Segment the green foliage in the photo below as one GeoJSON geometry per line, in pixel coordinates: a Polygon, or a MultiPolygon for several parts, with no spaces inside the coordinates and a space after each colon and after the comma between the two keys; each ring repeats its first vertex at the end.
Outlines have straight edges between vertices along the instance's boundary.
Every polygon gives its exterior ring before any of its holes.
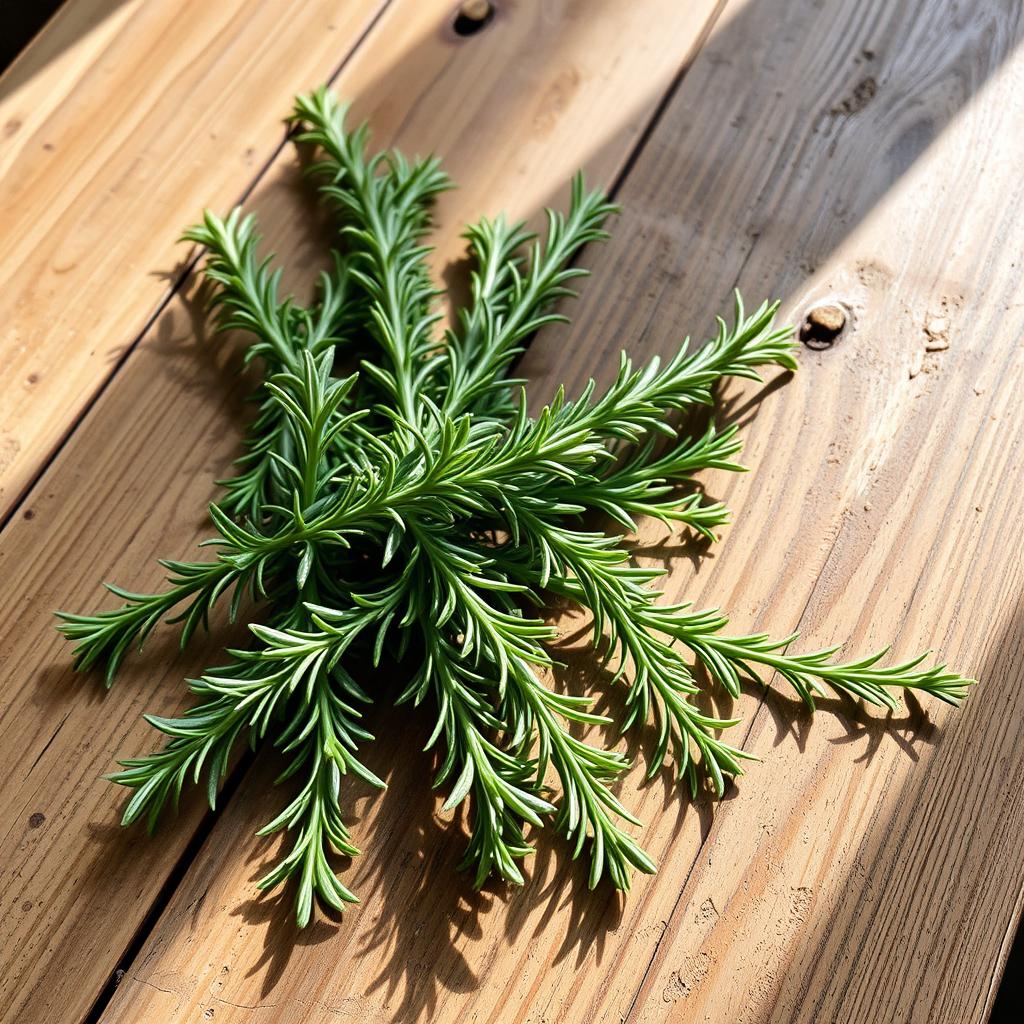
{"type": "Polygon", "coordinates": [[[656,517],[712,538],[729,513],[704,499],[691,478],[705,468],[739,471],[737,428],[681,434],[669,414],[693,405],[710,405],[715,382],[730,375],[758,380],[758,366],[796,369],[788,330],[774,327],[775,305],[746,313],[738,296],[733,321],[698,349],[684,341],[673,358],[637,368],[623,355],[615,380],[602,392],[591,383],[573,400],[560,389],[536,417],[528,414],[524,391],[507,373],[530,335],[559,316],[551,310],[584,271],[572,263],[583,245],[602,239],[611,204],[576,178],[567,214],[550,212],[542,239],[498,216],[465,232],[475,264],[469,305],[440,340],[424,244],[431,201],[448,183],[434,158],[409,162],[396,152],[367,155],[367,128],[345,129],[343,109],[324,89],[296,101],[297,143],[316,152],[310,171],[338,218],[338,247],[310,307],[280,295],[280,275],[259,252],[255,221],[236,209],[224,221],[210,213],[184,237],[204,246],[219,328],[245,331],[266,372],[244,454],[220,504],[211,505],[213,561],[167,562],[168,588],[149,596],[111,587],[124,606],[94,615],[60,614],[80,669],[105,664],[108,686],[130,645],[142,643],[159,620],[180,622],[183,645],[223,598],[232,617],[256,607],[252,646],[190,684],[198,704],[179,718],[147,718],[169,741],[154,755],[126,760],[112,778],[133,791],[123,822],[146,816],[151,827],[186,784],[205,780],[211,807],[238,741],[271,742],[285,754],[299,793],[263,831],[287,831],[292,846],[260,886],[297,878],[299,924],[309,921],[315,896],[335,909],[356,899],[329,867],[328,851],[355,854],[338,799],[341,773],[384,786],[357,758],[358,747],[372,738],[360,724],[385,647],[405,667],[407,683],[397,703],[431,707],[448,809],[468,801],[470,837],[464,864],[479,885],[493,875],[521,884],[520,860],[532,849],[524,832],[550,822],[590,859],[589,879],[628,888],[632,870],[656,870],[627,827],[636,823],[611,788],[629,765],[624,755],[583,740],[577,727],[604,724],[589,696],[558,693],[549,686],[554,632],[538,611],[550,594],[590,610],[595,647],[625,688],[625,728],[655,724],[650,774],[670,757],[694,794],[704,776],[719,796],[750,755],[720,738],[735,723],[700,712],[693,699],[709,679],[738,696],[742,679],[784,678],[810,707],[825,687],[889,707],[898,688],[915,688],[957,705],[970,681],[917,659],[882,669],[881,655],[836,664],[833,648],[802,656],[786,653],[794,637],[728,636],[725,615],[660,603],[655,570],[636,567],[616,535],[584,526],[601,521],[633,533],[638,517],[656,517]],[[335,360],[359,369],[336,374],[335,360]]]}

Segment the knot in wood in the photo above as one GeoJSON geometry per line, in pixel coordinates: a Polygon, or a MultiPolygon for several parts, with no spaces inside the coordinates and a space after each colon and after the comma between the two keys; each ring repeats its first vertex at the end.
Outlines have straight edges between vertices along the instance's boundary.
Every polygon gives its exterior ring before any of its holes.
{"type": "Polygon", "coordinates": [[[814,308],[807,315],[800,332],[801,339],[808,347],[816,349],[828,348],[834,343],[846,324],[846,313],[839,305],[823,305],[814,308]]]}
{"type": "Polygon", "coordinates": [[[474,34],[486,26],[494,15],[494,5],[488,0],[465,0],[460,5],[453,26],[456,33],[461,36],[466,36],[474,34]]]}

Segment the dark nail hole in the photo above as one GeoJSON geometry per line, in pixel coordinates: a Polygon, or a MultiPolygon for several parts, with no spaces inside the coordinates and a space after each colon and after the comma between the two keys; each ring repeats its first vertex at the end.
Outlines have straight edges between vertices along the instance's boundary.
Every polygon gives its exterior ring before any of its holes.
{"type": "Polygon", "coordinates": [[[29,827],[33,829],[39,828],[45,821],[45,815],[40,812],[35,812],[29,816],[28,822],[29,827]]]}
{"type": "Polygon", "coordinates": [[[834,305],[824,305],[811,310],[801,326],[800,335],[801,341],[808,347],[814,350],[821,350],[829,348],[835,343],[846,325],[846,313],[841,307],[834,305]]]}
{"type": "Polygon", "coordinates": [[[31,520],[34,518],[35,514],[34,510],[30,509],[26,509],[23,514],[23,518],[26,520],[31,520]]]}
{"type": "Polygon", "coordinates": [[[495,12],[493,4],[485,0],[466,0],[460,7],[453,23],[453,27],[456,34],[463,37],[471,36],[482,30],[493,18],[495,12]]]}

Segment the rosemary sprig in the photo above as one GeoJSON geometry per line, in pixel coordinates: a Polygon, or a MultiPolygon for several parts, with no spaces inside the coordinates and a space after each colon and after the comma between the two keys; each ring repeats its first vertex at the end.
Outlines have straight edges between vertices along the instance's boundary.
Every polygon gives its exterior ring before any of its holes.
{"type": "Polygon", "coordinates": [[[706,468],[741,471],[736,427],[689,436],[671,415],[691,404],[711,405],[715,383],[728,375],[757,379],[760,366],[796,370],[789,329],[774,327],[775,304],[747,313],[738,297],[733,320],[697,349],[685,341],[671,359],[636,368],[624,354],[613,383],[600,393],[592,382],[573,400],[560,389],[536,416],[528,415],[524,390],[507,375],[531,333],[561,316],[552,307],[585,272],[573,262],[582,246],[601,239],[613,205],[575,179],[567,214],[550,212],[542,239],[500,216],[482,220],[465,232],[475,264],[470,304],[441,337],[424,243],[432,199],[449,184],[434,157],[410,162],[394,151],[369,155],[366,126],[347,129],[343,107],[323,89],[296,102],[297,143],[316,154],[309,171],[338,218],[338,240],[314,302],[307,307],[280,295],[280,273],[260,254],[255,220],[236,209],[223,220],[210,213],[184,237],[203,246],[217,325],[251,337],[247,356],[265,369],[246,449],[220,503],[210,506],[214,559],[166,563],[168,586],[154,595],[110,588],[124,605],[92,615],[59,613],[80,669],[105,665],[108,686],[132,643],[141,645],[160,620],[180,623],[183,646],[225,596],[231,619],[255,609],[252,647],[229,651],[230,663],[189,683],[198,703],[178,718],[147,718],[169,741],[152,755],[124,760],[112,779],[132,790],[124,824],[144,816],[151,826],[187,784],[205,779],[211,807],[238,742],[273,743],[291,760],[281,778],[298,780],[294,798],[262,831],[287,830],[292,846],[259,885],[265,889],[296,878],[298,923],[309,922],[315,898],[336,909],[357,899],[329,867],[329,851],[356,855],[338,798],[342,773],[383,786],[358,753],[372,738],[360,723],[363,707],[381,696],[375,680],[385,650],[407,673],[397,704],[432,706],[436,724],[428,745],[442,748],[435,784],[446,792],[446,810],[468,801],[470,835],[464,863],[480,886],[492,874],[520,884],[529,831],[549,822],[590,858],[589,882],[628,888],[632,871],[656,870],[629,828],[639,824],[612,790],[629,761],[581,737],[577,729],[607,724],[586,695],[558,693],[549,683],[555,632],[539,613],[547,594],[574,602],[592,614],[594,645],[626,689],[624,729],[657,723],[649,774],[670,757],[694,794],[704,776],[719,796],[750,755],[720,735],[737,723],[700,712],[694,663],[735,696],[744,678],[788,681],[810,708],[826,687],[890,708],[899,688],[919,689],[955,706],[972,682],[919,657],[883,668],[883,653],[836,663],[837,648],[791,655],[793,637],[728,636],[724,614],[664,603],[653,584],[661,572],[636,566],[616,535],[593,529],[594,516],[629,533],[646,516],[714,538],[729,510],[702,497],[692,478],[706,468]],[[358,373],[335,372],[339,351],[358,373]]]}

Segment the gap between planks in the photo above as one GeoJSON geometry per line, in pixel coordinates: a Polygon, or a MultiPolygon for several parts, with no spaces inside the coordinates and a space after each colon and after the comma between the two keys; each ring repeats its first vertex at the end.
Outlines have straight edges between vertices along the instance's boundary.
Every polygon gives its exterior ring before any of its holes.
{"type": "MultiPolygon", "coordinates": [[[[200,249],[187,260],[143,325],[114,362],[109,373],[84,402],[52,449],[26,481],[19,494],[11,501],[6,513],[0,513],[0,534],[23,508],[32,493],[54,462],[61,454],[72,437],[106,392],[142,341],[153,329],[170,304],[192,276],[205,253],[205,249],[200,249]]],[[[281,140],[273,149],[250,179],[232,206],[244,205],[285,151],[293,135],[294,130],[287,130],[281,140]]],[[[346,66],[372,32],[393,0],[380,0],[379,8],[326,79],[332,86],[346,66]]],[[[29,46],[35,45],[50,25],[46,25],[29,46]]]]}

